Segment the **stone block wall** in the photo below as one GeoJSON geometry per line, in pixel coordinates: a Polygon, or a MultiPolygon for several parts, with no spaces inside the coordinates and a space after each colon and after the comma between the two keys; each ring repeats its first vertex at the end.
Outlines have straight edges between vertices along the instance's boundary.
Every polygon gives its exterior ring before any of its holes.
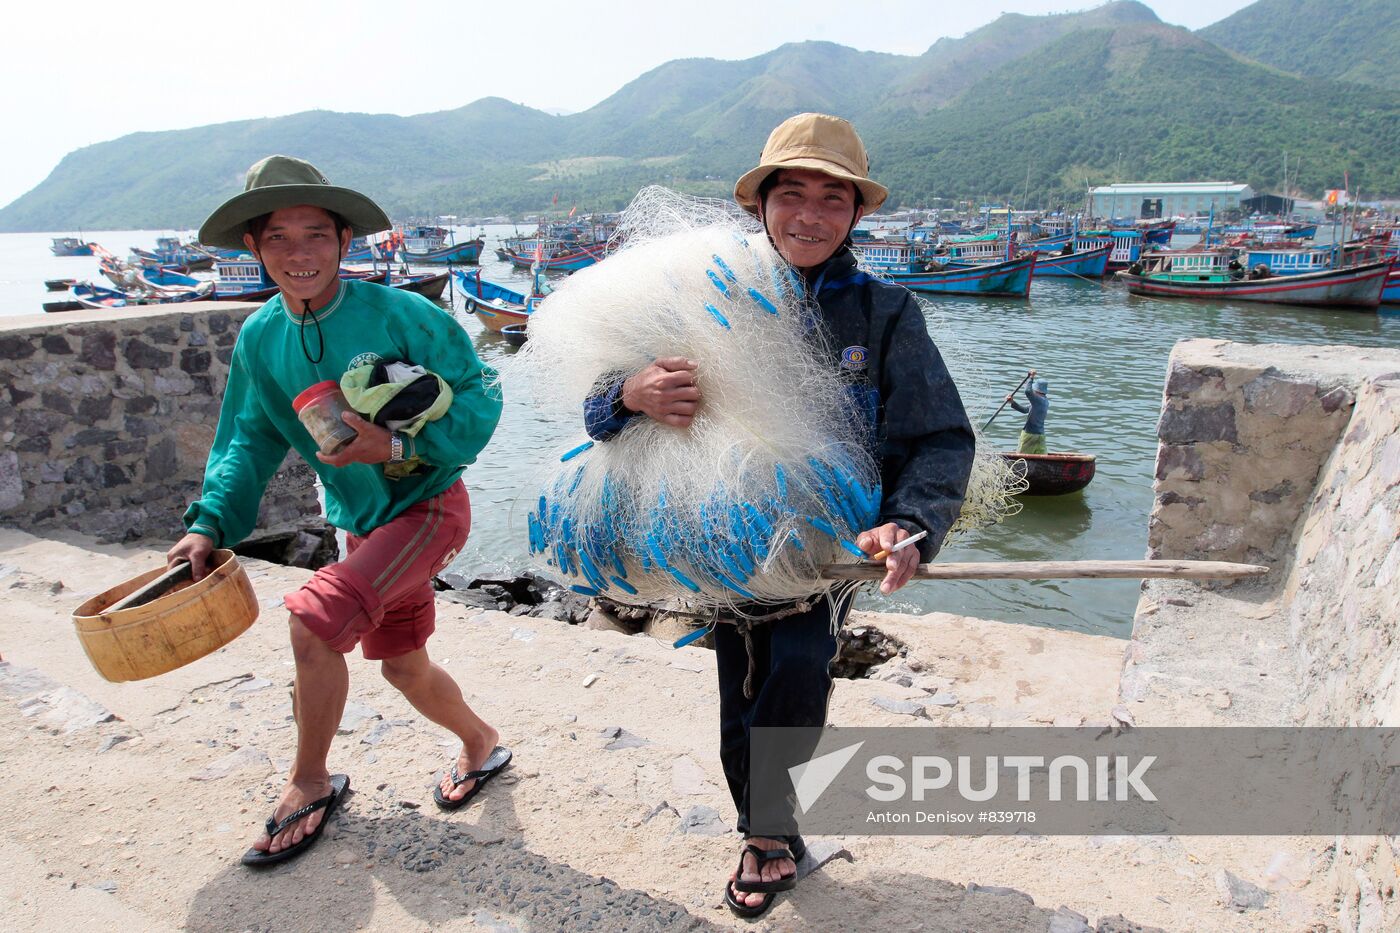
{"type": "MultiPolygon", "coordinates": [[[[1257,638],[1213,641],[1206,635],[1224,620],[1282,634],[1282,671],[1291,681],[1276,708],[1277,725],[1400,727],[1400,386],[1400,351],[1347,347],[1251,346],[1195,339],[1178,344],[1172,355],[1159,431],[1156,489],[1149,539],[1152,556],[1261,562],[1273,568],[1262,584],[1226,589],[1215,597],[1210,619],[1174,614],[1169,623],[1195,633],[1197,650],[1210,644],[1213,655],[1180,658],[1198,671],[1223,672],[1234,663],[1248,680],[1260,667],[1248,654],[1257,638]],[[1230,616],[1223,600],[1233,592],[1238,614],[1230,616]]],[[[1325,872],[1336,896],[1338,928],[1353,931],[1400,929],[1400,836],[1336,836],[1325,872]]],[[[1160,608],[1149,586],[1141,605],[1124,678],[1133,672],[1132,656],[1156,654],[1173,635],[1148,617],[1160,608]]],[[[1190,608],[1199,596],[1177,601],[1190,608]]]]}
{"type": "Polygon", "coordinates": [[[1350,417],[1356,379],[1355,348],[1243,345],[1211,340],[1180,341],[1171,354],[1160,421],[1154,507],[1149,523],[1149,555],[1272,564],[1287,556],[1298,519],[1310,499],[1320,471],[1350,417]]]}
{"type": "MultiPolygon", "coordinates": [[[[0,319],[0,463],[0,522],[32,531],[69,528],[112,542],[147,537],[171,541],[183,532],[182,515],[187,504],[198,495],[239,328],[256,304],[199,303],[186,305],[0,319]]],[[[319,514],[312,471],[294,454],[281,467],[263,502],[259,525],[264,527],[319,514]]]]}

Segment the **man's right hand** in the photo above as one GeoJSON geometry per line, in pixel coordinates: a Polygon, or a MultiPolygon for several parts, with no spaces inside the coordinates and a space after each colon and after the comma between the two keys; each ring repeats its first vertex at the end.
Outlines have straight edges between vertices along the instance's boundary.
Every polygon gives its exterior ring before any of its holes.
{"type": "Polygon", "coordinates": [[[622,403],[627,409],[645,414],[653,419],[672,426],[684,428],[691,424],[700,399],[700,393],[695,381],[697,366],[695,362],[682,357],[660,358],[625,381],[622,392],[622,403]]]}
{"type": "Polygon", "coordinates": [[[186,535],[172,548],[167,553],[168,569],[172,568],[178,563],[187,561],[191,564],[193,580],[197,582],[208,574],[208,558],[214,549],[214,541],[207,535],[191,532],[186,535]]]}

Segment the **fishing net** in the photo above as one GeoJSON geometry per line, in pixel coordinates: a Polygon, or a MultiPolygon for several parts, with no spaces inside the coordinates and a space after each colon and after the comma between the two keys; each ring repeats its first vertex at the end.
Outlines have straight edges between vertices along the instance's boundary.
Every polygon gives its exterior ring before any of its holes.
{"type": "MultiPolygon", "coordinates": [[[[531,554],[583,594],[647,603],[678,596],[697,608],[786,602],[826,592],[835,584],[820,577],[821,565],[863,558],[853,539],[878,519],[881,496],[879,473],[853,392],[837,371],[800,280],[773,247],[757,222],[725,202],[698,200],[653,186],[640,192],[622,218],[613,255],[563,282],[533,313],[526,348],[501,367],[504,379],[524,378],[537,402],[582,422],[584,400],[607,393],[658,358],[683,356],[694,362],[701,400],[691,426],[679,429],[640,415],[607,443],[584,442],[563,453],[527,518],[531,554]]],[[[973,488],[988,504],[975,504],[963,528],[1001,513],[1008,481],[1005,469],[980,457],[973,488]]]]}

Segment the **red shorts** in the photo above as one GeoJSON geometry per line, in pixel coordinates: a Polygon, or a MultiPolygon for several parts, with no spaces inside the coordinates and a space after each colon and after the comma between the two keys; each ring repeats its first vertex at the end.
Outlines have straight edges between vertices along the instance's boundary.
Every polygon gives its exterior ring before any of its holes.
{"type": "Polygon", "coordinates": [[[346,654],[359,644],[366,659],[381,660],[398,657],[424,647],[435,626],[433,576],[447,566],[461,550],[470,529],[470,502],[465,486],[459,481],[441,494],[416,504],[364,537],[347,535],[348,553],[344,560],[318,570],[304,586],[284,598],[284,606],[333,649],[346,654]]]}

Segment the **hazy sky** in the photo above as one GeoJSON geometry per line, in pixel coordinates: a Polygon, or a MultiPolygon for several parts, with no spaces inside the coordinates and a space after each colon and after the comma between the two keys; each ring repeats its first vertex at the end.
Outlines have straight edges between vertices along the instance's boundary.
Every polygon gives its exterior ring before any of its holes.
{"type": "MultiPolygon", "coordinates": [[[[40,183],[68,151],[135,132],[174,129],[317,109],[410,115],[459,107],[482,97],[494,95],[541,109],[583,111],[666,60],[690,57],[745,59],[792,41],[826,40],[865,50],[918,55],[940,37],[964,35],[1006,12],[1033,14],[1061,13],[1098,5],[1090,0],[994,0],[987,4],[961,0],[711,0],[680,2],[398,0],[321,2],[237,0],[207,4],[57,0],[19,0],[8,5],[0,46],[0,124],[6,129],[0,160],[0,206],[40,183]]],[[[1251,0],[1146,0],[1163,21],[1197,30],[1248,5],[1251,0]]]]}

